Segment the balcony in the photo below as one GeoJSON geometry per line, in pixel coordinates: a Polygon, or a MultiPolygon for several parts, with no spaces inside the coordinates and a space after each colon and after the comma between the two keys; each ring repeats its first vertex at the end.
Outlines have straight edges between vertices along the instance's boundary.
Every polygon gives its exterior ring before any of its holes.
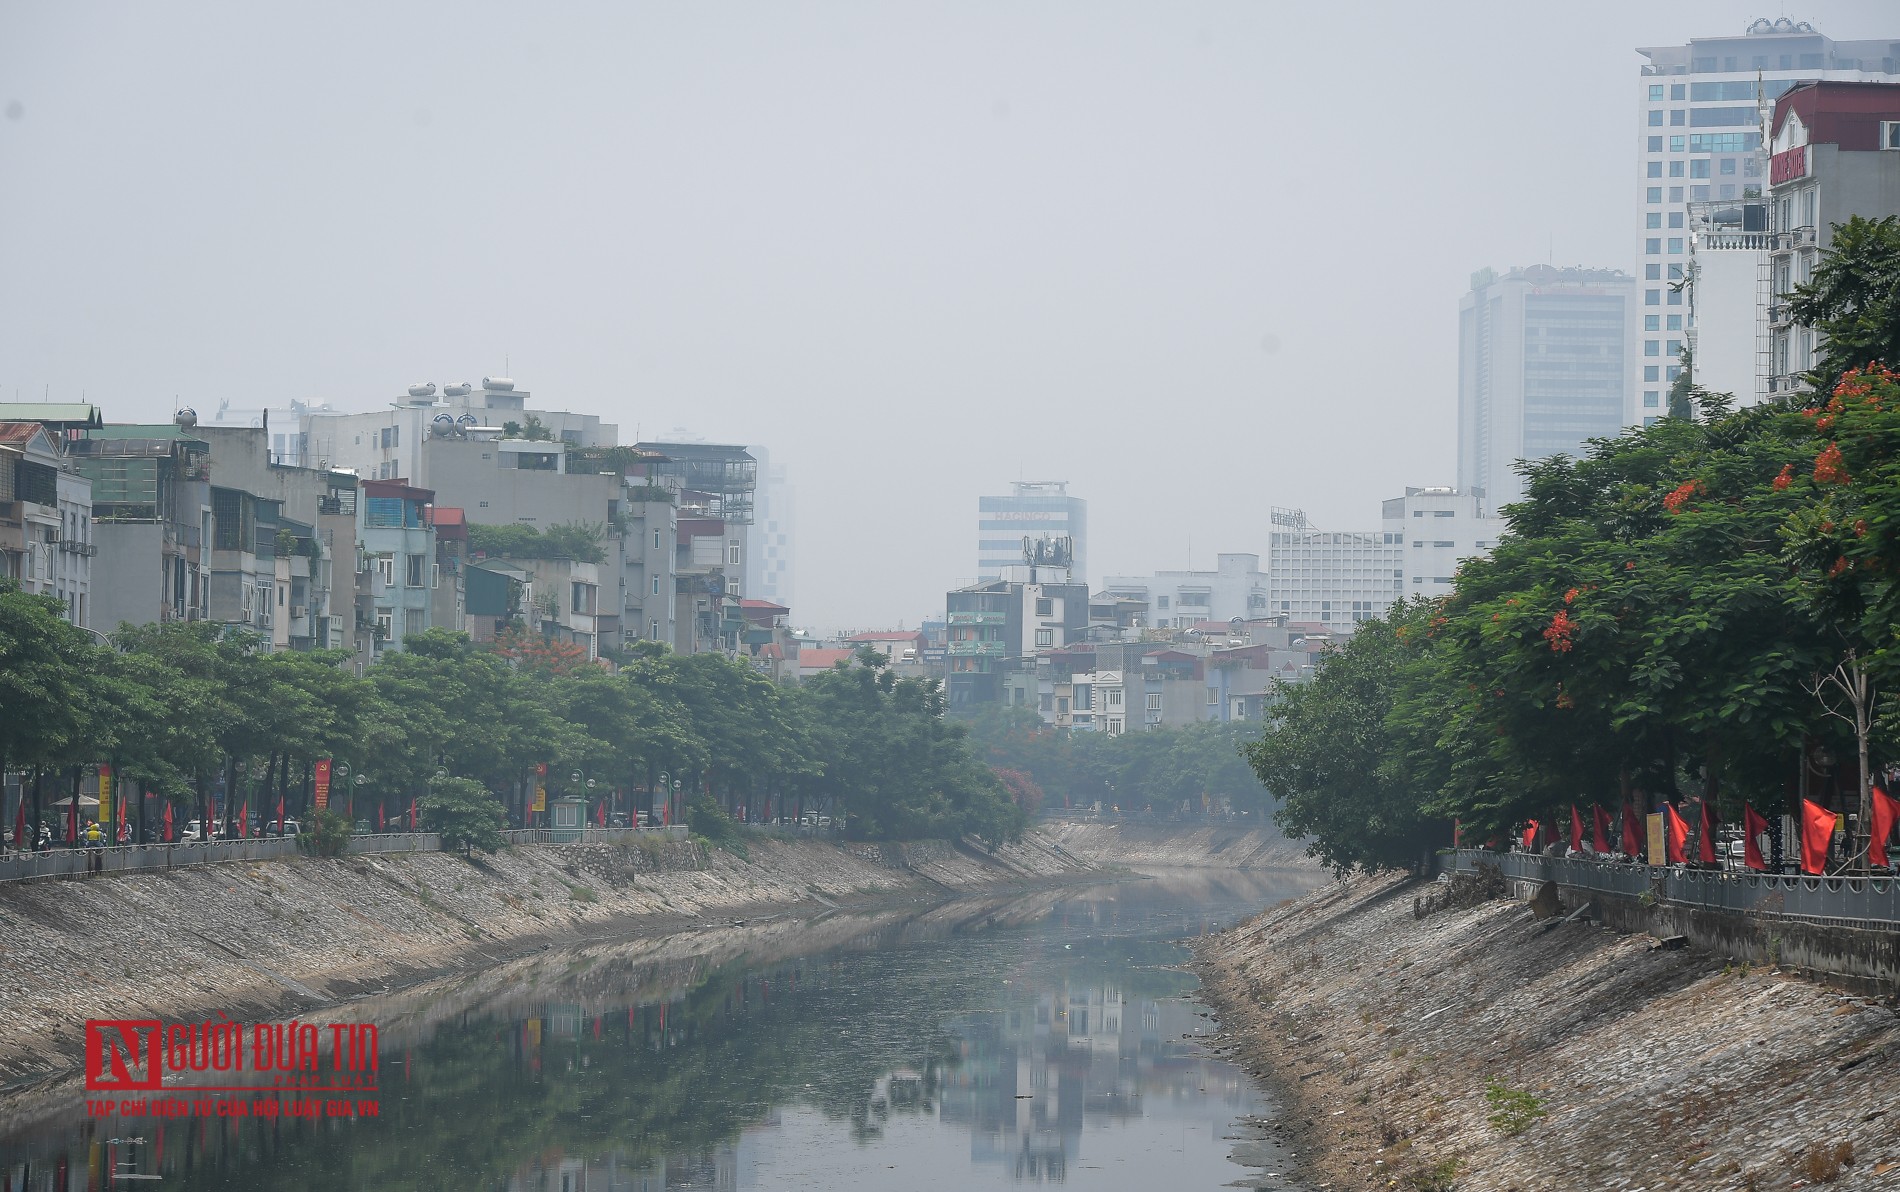
{"type": "Polygon", "coordinates": [[[1002,657],[1005,652],[1005,643],[998,641],[952,641],[947,644],[947,655],[954,657],[986,656],[991,657],[1002,657]]]}
{"type": "Polygon", "coordinates": [[[1783,327],[1792,323],[1791,306],[1788,302],[1776,302],[1768,304],[1767,311],[1767,318],[1770,325],[1776,327],[1783,327]]]}
{"type": "Polygon", "coordinates": [[[948,613],[948,623],[952,625],[989,625],[1000,626],[1006,623],[1006,614],[1002,612],[982,612],[959,611],[948,613]]]}
{"type": "Polygon", "coordinates": [[[96,557],[98,550],[96,544],[66,539],[62,539],[59,543],[60,550],[66,553],[88,557],[96,557]]]}

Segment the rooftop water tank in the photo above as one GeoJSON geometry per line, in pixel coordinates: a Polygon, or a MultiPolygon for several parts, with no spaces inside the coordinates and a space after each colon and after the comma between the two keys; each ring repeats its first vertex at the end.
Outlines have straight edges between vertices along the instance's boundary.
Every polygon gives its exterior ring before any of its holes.
{"type": "Polygon", "coordinates": [[[513,390],[515,386],[513,379],[502,377],[484,377],[482,383],[485,389],[504,392],[513,390]]]}
{"type": "Polygon", "coordinates": [[[472,390],[472,384],[467,382],[445,385],[443,391],[445,396],[455,397],[468,395],[472,390]]]}
{"type": "Polygon", "coordinates": [[[433,382],[416,383],[409,386],[407,391],[409,396],[417,398],[434,396],[437,388],[433,382]]]}

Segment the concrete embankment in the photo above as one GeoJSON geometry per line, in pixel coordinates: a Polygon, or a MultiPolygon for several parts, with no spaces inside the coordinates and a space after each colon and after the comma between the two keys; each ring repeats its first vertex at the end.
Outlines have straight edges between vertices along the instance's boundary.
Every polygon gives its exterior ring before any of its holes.
{"type": "Polygon", "coordinates": [[[1522,901],[1473,894],[1474,905],[1415,916],[1414,896],[1437,891],[1427,884],[1391,877],[1335,883],[1196,944],[1196,963],[1222,1024],[1221,1045],[1287,1095],[1287,1123],[1317,1182],[1340,1188],[1572,1190],[1781,1188],[1830,1179],[1841,1189],[1900,1188],[1900,1021],[1891,1007],[1766,969],[1740,970],[1701,948],[1669,950],[1651,936],[1616,933],[1581,917],[1537,919],[1522,901]]]}
{"type": "Polygon", "coordinates": [[[1052,821],[1041,825],[1042,831],[1063,848],[1096,864],[1150,867],[1272,868],[1314,864],[1301,846],[1270,830],[1224,824],[1152,824],[1124,821],[1052,821]]]}
{"type": "Polygon", "coordinates": [[[826,909],[1086,877],[1088,866],[1034,833],[992,855],[944,841],[877,845],[750,837],[745,857],[683,841],[644,840],[624,845],[536,845],[473,859],[434,853],[227,863],[92,879],[5,885],[0,895],[0,1082],[15,1083],[67,1070],[79,1060],[85,1019],[153,1017],[174,1019],[220,1011],[235,1020],[282,1016],[364,991],[393,988],[451,968],[487,966],[541,943],[639,933],[661,934],[738,916],[826,909]]]}

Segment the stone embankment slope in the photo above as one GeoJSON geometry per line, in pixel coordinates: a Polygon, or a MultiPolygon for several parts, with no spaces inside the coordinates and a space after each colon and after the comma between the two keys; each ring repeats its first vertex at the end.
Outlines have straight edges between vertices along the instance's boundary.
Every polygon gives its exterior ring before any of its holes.
{"type": "Polygon", "coordinates": [[[1288,1095],[1288,1124],[1322,1185],[1340,1188],[1500,1190],[1789,1188],[1829,1176],[1840,1189],[1900,1188],[1900,1020],[1891,1008],[1766,970],[1738,971],[1705,952],[1666,950],[1648,936],[1614,934],[1583,919],[1537,921],[1525,904],[1500,898],[1415,919],[1413,898],[1433,887],[1395,877],[1336,883],[1197,943],[1197,964],[1222,1023],[1221,1044],[1288,1095]]]}
{"type": "Polygon", "coordinates": [[[1087,866],[1034,835],[993,855],[937,841],[906,845],[849,845],[755,837],[745,840],[747,858],[685,841],[644,840],[627,845],[528,845],[467,861],[457,855],[430,853],[200,865],[164,872],[0,886],[0,1084],[41,1077],[75,1063],[86,1018],[181,1017],[218,1011],[235,1020],[285,1015],[350,994],[400,985],[450,967],[487,965],[544,941],[691,928],[713,919],[942,896],[947,892],[1082,876],[1087,866]]]}
{"type": "Polygon", "coordinates": [[[1222,824],[1206,825],[1168,825],[1113,821],[1051,822],[1041,825],[1043,832],[1063,848],[1094,863],[1141,867],[1274,868],[1313,864],[1301,845],[1289,841],[1273,831],[1222,824]]]}

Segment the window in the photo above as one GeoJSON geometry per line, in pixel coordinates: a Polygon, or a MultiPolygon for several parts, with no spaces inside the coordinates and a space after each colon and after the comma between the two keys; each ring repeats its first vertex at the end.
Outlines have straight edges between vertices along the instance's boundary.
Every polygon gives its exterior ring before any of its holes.
{"type": "Polygon", "coordinates": [[[1455,548],[1455,541],[1447,540],[1437,540],[1432,544],[1437,548],[1455,548]]]}
{"type": "Polygon", "coordinates": [[[1646,238],[1645,243],[1645,251],[1646,255],[1659,255],[1661,251],[1661,238],[1646,238]]]}
{"type": "Polygon", "coordinates": [[[1646,165],[1646,176],[1650,178],[1659,178],[1663,177],[1663,163],[1660,161],[1649,161],[1646,165]]]}
{"type": "Polygon", "coordinates": [[[1677,127],[1687,126],[1687,113],[1682,109],[1672,109],[1669,114],[1669,125],[1677,127]]]}
{"type": "Polygon", "coordinates": [[[1170,608],[1170,597],[1164,595],[1159,597],[1157,602],[1158,608],[1165,609],[1170,608]]]}
{"type": "Polygon", "coordinates": [[[1653,357],[1659,356],[1660,352],[1660,345],[1658,340],[1652,339],[1648,339],[1644,341],[1643,352],[1644,356],[1653,357]]]}
{"type": "Polygon", "coordinates": [[[1654,205],[1662,202],[1662,188],[1658,187],[1648,187],[1646,193],[1646,201],[1654,205]]]}
{"type": "Polygon", "coordinates": [[[1668,239],[1668,251],[1669,255],[1681,255],[1683,251],[1683,238],[1679,237],[1673,237],[1668,239]]]}
{"type": "Polygon", "coordinates": [[[1690,163],[1690,174],[1691,178],[1706,179],[1710,177],[1710,160],[1706,158],[1695,158],[1690,163]]]}
{"type": "Polygon", "coordinates": [[[377,613],[375,624],[375,630],[377,637],[385,641],[390,639],[393,634],[393,618],[392,613],[386,611],[377,613]]]}
{"type": "Polygon", "coordinates": [[[1424,515],[1424,511],[1422,510],[1414,510],[1412,515],[1416,518],[1422,518],[1424,515]]]}
{"type": "Polygon", "coordinates": [[[1646,151],[1650,153],[1659,153],[1663,152],[1664,138],[1660,135],[1653,135],[1646,138],[1646,151]]]}
{"type": "MultiPolygon", "coordinates": [[[[1684,266],[1679,263],[1669,263],[1668,268],[1668,276],[1670,280],[1681,280],[1684,275],[1684,266]]],[[[1669,305],[1678,305],[1680,291],[1672,288],[1669,305]]]]}
{"type": "Polygon", "coordinates": [[[1655,390],[1645,390],[1643,396],[1643,405],[1647,408],[1658,408],[1660,403],[1659,400],[1659,391],[1655,390]]]}
{"type": "Polygon", "coordinates": [[[1659,84],[1648,86],[1648,99],[1652,102],[1658,102],[1664,100],[1664,86],[1659,84]]]}
{"type": "Polygon", "coordinates": [[[1644,427],[1650,427],[1660,420],[1658,416],[1645,416],[1643,422],[1644,427]]]}
{"type": "Polygon", "coordinates": [[[574,581],[571,585],[571,613],[584,614],[589,612],[588,585],[574,581]]]}
{"type": "Polygon", "coordinates": [[[1679,159],[1668,162],[1670,178],[1680,178],[1684,177],[1684,162],[1679,159]]]}
{"type": "Polygon", "coordinates": [[[418,588],[424,586],[424,570],[426,559],[424,555],[418,554],[407,554],[406,559],[406,567],[405,582],[407,587],[418,588]]]}
{"type": "Polygon", "coordinates": [[[729,540],[727,561],[729,565],[736,566],[742,565],[744,560],[742,542],[729,540]]]}
{"type": "Polygon", "coordinates": [[[1682,324],[1682,316],[1678,314],[1667,315],[1667,328],[1670,330],[1681,330],[1682,324]]]}
{"type": "Polygon", "coordinates": [[[1040,597],[1035,600],[1035,617],[1048,617],[1053,615],[1053,598],[1040,597]]]}
{"type": "Polygon", "coordinates": [[[1645,226],[1649,229],[1659,229],[1662,225],[1662,213],[1658,212],[1648,212],[1645,218],[1645,226]]]}
{"type": "Polygon", "coordinates": [[[1112,709],[1122,708],[1124,704],[1124,693],[1122,688],[1112,687],[1105,691],[1106,707],[1112,709]]]}
{"type": "Polygon", "coordinates": [[[1879,146],[1881,150],[1900,150],[1900,121],[1882,121],[1880,125],[1879,146]]]}
{"type": "Polygon", "coordinates": [[[661,582],[660,577],[654,576],[651,581],[651,594],[656,596],[660,594],[660,586],[661,582]]]}
{"type": "Polygon", "coordinates": [[[1737,159],[1733,158],[1723,158],[1720,162],[1719,173],[1724,176],[1734,176],[1737,172],[1737,159]]]}
{"type": "Polygon", "coordinates": [[[1643,379],[1646,383],[1656,383],[1659,379],[1659,366],[1655,365],[1645,365],[1643,371],[1644,374],[1643,379]]]}
{"type": "Polygon", "coordinates": [[[379,554],[376,560],[376,567],[378,575],[384,585],[389,586],[394,583],[394,556],[390,554],[379,554]]]}
{"type": "MultiPolygon", "coordinates": [[[[1691,134],[1689,138],[1688,151],[1692,153],[1725,154],[1751,153],[1761,145],[1759,132],[1736,133],[1691,134]]],[[[1751,109],[1748,119],[1752,122],[1754,116],[1751,109]]]]}
{"type": "Polygon", "coordinates": [[[1413,540],[1411,544],[1413,548],[1423,548],[1424,544],[1424,540],[1413,540]]]}
{"type": "Polygon", "coordinates": [[[1666,350],[1666,354],[1673,357],[1681,354],[1682,341],[1678,339],[1671,339],[1667,341],[1666,350]]]}
{"type": "Polygon", "coordinates": [[[1660,316],[1656,315],[1644,315],[1644,330],[1647,332],[1655,332],[1660,330],[1660,316]]]}
{"type": "MultiPolygon", "coordinates": [[[[1669,152],[1678,153],[1684,152],[1685,137],[1678,135],[1672,135],[1669,139],[1669,152]]],[[[1680,176],[1680,170],[1681,162],[1671,162],[1673,176],[1680,176]]]]}
{"type": "Polygon", "coordinates": [[[1666,372],[1667,380],[1673,383],[1680,377],[1682,370],[1679,365],[1666,366],[1666,372]]]}
{"type": "Polygon", "coordinates": [[[1053,637],[1054,629],[1037,629],[1035,633],[1035,643],[1037,647],[1050,647],[1054,645],[1053,637]]]}
{"type": "Polygon", "coordinates": [[[1455,511],[1451,510],[1439,510],[1434,512],[1433,516],[1442,518],[1447,517],[1451,517],[1455,515],[1455,511]]]}
{"type": "Polygon", "coordinates": [[[1645,264],[1645,280],[1660,280],[1661,276],[1660,264],[1645,264]]]}
{"type": "Polygon", "coordinates": [[[649,626],[649,634],[650,640],[659,640],[660,636],[660,628],[657,619],[650,619],[649,626]]]}
{"type": "Polygon", "coordinates": [[[1680,229],[1684,227],[1684,213],[1679,211],[1669,213],[1669,221],[1668,226],[1673,229],[1680,229]]]}
{"type": "Polygon", "coordinates": [[[1687,88],[1685,84],[1679,83],[1670,85],[1670,99],[1679,101],[1685,99],[1687,88]]]}
{"type": "Polygon", "coordinates": [[[656,528],[653,533],[653,549],[658,550],[661,546],[661,530],[656,528]]]}
{"type": "Polygon", "coordinates": [[[1146,710],[1150,712],[1158,712],[1162,711],[1162,702],[1163,696],[1159,693],[1148,693],[1146,696],[1146,710]]]}
{"type": "Polygon", "coordinates": [[[1669,188],[1669,202],[1676,203],[1683,201],[1683,188],[1679,186],[1669,188]]]}
{"type": "Polygon", "coordinates": [[[1647,123],[1649,127],[1663,127],[1664,115],[1662,109],[1652,109],[1647,112],[1647,123]]]}

